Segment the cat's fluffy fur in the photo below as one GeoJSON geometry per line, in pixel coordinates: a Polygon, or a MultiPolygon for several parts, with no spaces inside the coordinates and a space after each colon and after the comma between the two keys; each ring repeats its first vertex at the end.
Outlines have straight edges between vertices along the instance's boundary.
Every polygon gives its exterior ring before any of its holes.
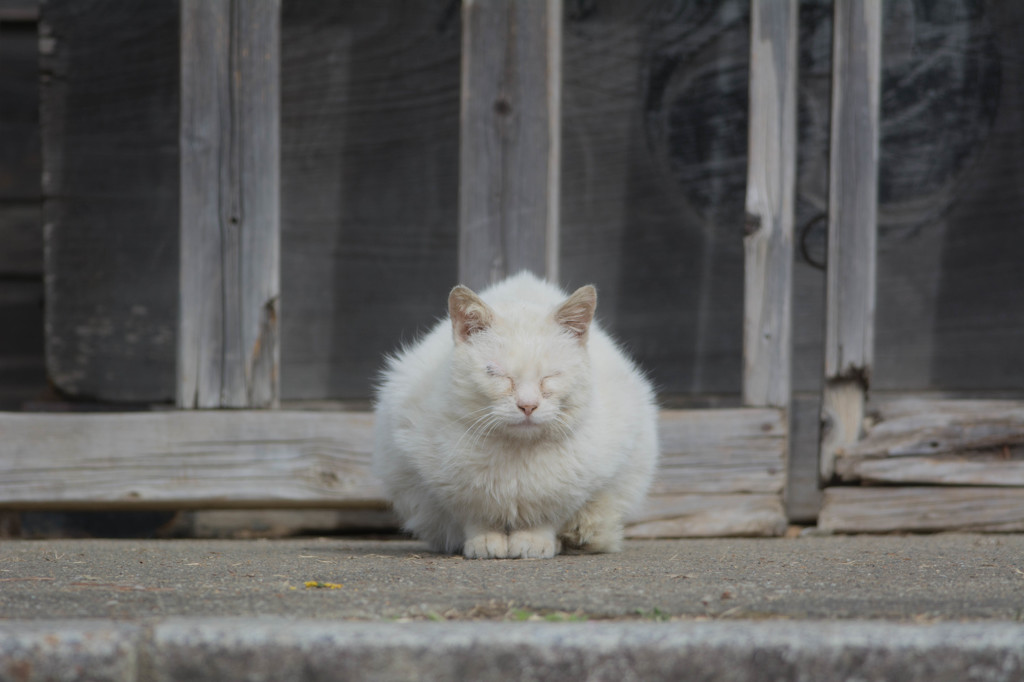
{"type": "Polygon", "coordinates": [[[554,556],[564,543],[592,551],[620,550],[624,516],[646,495],[658,454],[655,401],[650,384],[594,320],[596,289],[586,285],[571,295],[524,272],[486,289],[479,296],[459,285],[449,296],[449,316],[417,343],[389,359],[377,395],[374,470],[383,481],[404,527],[439,551],[461,552],[468,558],[537,558],[554,556]]]}

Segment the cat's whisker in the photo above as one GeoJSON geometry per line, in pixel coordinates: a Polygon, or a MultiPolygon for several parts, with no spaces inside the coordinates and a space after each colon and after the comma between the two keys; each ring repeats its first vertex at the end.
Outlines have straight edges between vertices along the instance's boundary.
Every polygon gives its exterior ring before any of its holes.
{"type": "Polygon", "coordinates": [[[471,411],[464,414],[459,417],[459,421],[463,421],[467,420],[475,415],[485,412],[492,411],[493,407],[489,405],[483,407],[476,410],[471,411]]]}
{"type": "MultiPolygon", "coordinates": [[[[495,417],[492,407],[488,406],[469,414],[475,414],[482,411],[486,411],[486,413],[476,419],[463,433],[453,447],[453,451],[458,452],[459,447],[466,436],[472,434],[476,430],[482,431],[487,425],[490,419],[495,417]]],[[[470,444],[474,448],[480,438],[474,437],[470,444]]]]}
{"type": "Polygon", "coordinates": [[[503,423],[503,420],[499,414],[495,414],[493,419],[490,423],[488,427],[481,433],[478,439],[478,443],[481,440],[485,440],[495,429],[503,423]]]}

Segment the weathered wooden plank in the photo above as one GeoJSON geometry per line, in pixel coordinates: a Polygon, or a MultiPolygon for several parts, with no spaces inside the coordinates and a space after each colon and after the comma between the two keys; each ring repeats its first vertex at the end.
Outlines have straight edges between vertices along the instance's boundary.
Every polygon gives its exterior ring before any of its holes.
{"type": "Polygon", "coordinates": [[[557,281],[560,158],[562,0],[463,0],[462,100],[461,105],[459,220],[459,280],[476,289],[524,269],[557,281]]]}
{"type": "Polygon", "coordinates": [[[751,2],[750,90],[746,204],[744,318],[744,358],[743,399],[745,405],[787,407],[790,403],[791,379],[791,318],[794,208],[796,177],[796,139],[797,49],[799,4],[794,0],[782,0],[775,2],[751,2]]]}
{"type": "Polygon", "coordinates": [[[822,421],[821,475],[824,481],[832,478],[835,451],[856,441],[860,434],[860,424],[873,361],[875,307],[881,44],[881,0],[867,0],[855,3],[834,3],[828,258],[826,295],[825,379],[822,421]]]}
{"type": "Polygon", "coordinates": [[[177,403],[179,407],[271,407],[278,402],[278,337],[280,212],[279,201],[280,77],[280,0],[187,0],[181,4],[181,145],[180,282],[177,403]]]}
{"type": "Polygon", "coordinates": [[[714,493],[781,493],[785,479],[785,452],[787,442],[785,416],[779,409],[735,409],[662,411],[659,428],[662,453],[659,473],[652,488],[653,494],[714,493]]]}
{"type": "Polygon", "coordinates": [[[845,482],[1012,486],[1024,484],[1024,463],[1018,455],[1024,440],[1024,402],[1008,400],[936,400],[911,398],[883,402],[874,406],[865,424],[863,437],[855,444],[838,450],[835,462],[835,474],[845,482]]]}
{"type": "Polygon", "coordinates": [[[787,522],[781,499],[778,495],[746,495],[742,494],[714,495],[691,494],[687,495],[655,495],[650,497],[640,512],[630,519],[626,529],[626,537],[635,538],[708,537],[744,536],[777,536],[785,533],[787,522]]]}
{"type": "Polygon", "coordinates": [[[977,486],[1024,487],[1024,451],[1013,452],[1008,447],[1004,453],[981,452],[929,457],[903,457],[887,459],[837,459],[837,473],[842,481],[859,482],[867,484],[940,485],[972,485],[977,486]]]}
{"type": "MultiPolygon", "coordinates": [[[[383,490],[370,473],[372,414],[363,412],[238,411],[132,412],[127,414],[0,414],[0,458],[5,474],[0,484],[0,506],[17,507],[88,508],[121,507],[150,508],[323,507],[383,506],[383,490]]],[[[694,500],[718,498],[704,493],[740,493],[750,490],[780,500],[782,450],[785,438],[780,411],[768,409],[663,411],[660,428],[666,453],[653,493],[660,503],[657,519],[676,518],[695,512],[694,500]],[[665,505],[679,504],[677,498],[689,500],[682,510],[663,512],[665,505]]]]}
{"type": "Polygon", "coordinates": [[[827,531],[852,533],[914,531],[928,532],[953,530],[992,532],[998,531],[1015,532],[1024,531],[1024,489],[1014,489],[982,487],[833,487],[825,491],[819,523],[820,528],[827,531]]]}
{"type": "Polygon", "coordinates": [[[372,447],[372,416],[368,413],[323,413],[239,411],[235,410],[110,414],[0,414],[0,459],[5,473],[0,484],[0,505],[23,508],[190,508],[383,506],[383,491],[368,472],[372,447]]]}
{"type": "Polygon", "coordinates": [[[881,0],[865,0],[857,3],[836,3],[834,7],[831,140],[825,372],[828,379],[851,379],[866,382],[871,368],[874,346],[875,283],[881,38],[881,0]]]}
{"type": "Polygon", "coordinates": [[[962,397],[963,393],[954,392],[900,397],[876,396],[868,404],[871,420],[870,428],[876,429],[882,424],[910,418],[941,416],[959,419],[1017,419],[1024,410],[1024,401],[1014,399],[1013,395],[1019,395],[1019,391],[999,395],[993,398],[962,397]]]}
{"type": "Polygon", "coordinates": [[[934,401],[907,401],[876,412],[874,423],[867,425],[865,436],[857,443],[840,451],[841,457],[893,457],[930,455],[962,452],[1024,443],[1024,401],[1003,401],[938,400],[934,401]]]}

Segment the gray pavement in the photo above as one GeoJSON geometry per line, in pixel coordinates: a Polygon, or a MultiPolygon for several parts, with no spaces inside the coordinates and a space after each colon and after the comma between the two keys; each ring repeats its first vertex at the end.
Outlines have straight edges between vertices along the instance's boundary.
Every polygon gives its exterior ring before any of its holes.
{"type": "Polygon", "coordinates": [[[103,540],[9,541],[0,544],[0,680],[71,679],[152,680],[309,679],[688,679],[736,680],[803,679],[1024,680],[1024,535],[943,534],[928,536],[854,536],[630,542],[618,555],[564,555],[552,560],[471,561],[430,553],[418,542],[340,539],[107,541],[103,540]]]}

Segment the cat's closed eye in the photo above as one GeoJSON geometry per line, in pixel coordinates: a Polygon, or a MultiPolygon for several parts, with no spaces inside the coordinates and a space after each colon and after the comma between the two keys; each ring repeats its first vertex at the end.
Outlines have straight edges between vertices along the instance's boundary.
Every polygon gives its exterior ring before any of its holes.
{"type": "Polygon", "coordinates": [[[541,378],[540,385],[541,393],[542,397],[547,398],[551,396],[553,392],[551,389],[550,380],[555,379],[563,374],[559,371],[555,371],[541,378]]]}
{"type": "Polygon", "coordinates": [[[486,375],[507,381],[509,391],[515,391],[515,382],[513,378],[504,372],[502,368],[493,363],[488,363],[485,368],[486,375]]]}

